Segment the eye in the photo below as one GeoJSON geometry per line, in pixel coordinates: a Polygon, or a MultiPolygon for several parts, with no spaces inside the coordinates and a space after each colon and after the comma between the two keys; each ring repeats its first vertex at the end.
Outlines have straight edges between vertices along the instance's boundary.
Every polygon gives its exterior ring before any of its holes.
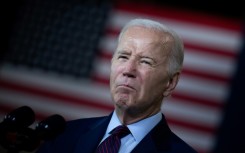
{"type": "Polygon", "coordinates": [[[129,58],[125,55],[120,55],[119,54],[118,59],[127,59],[129,58]]]}
{"type": "Polygon", "coordinates": [[[151,66],[152,66],[152,61],[144,59],[142,59],[141,58],[140,63],[145,64],[151,66]]]}

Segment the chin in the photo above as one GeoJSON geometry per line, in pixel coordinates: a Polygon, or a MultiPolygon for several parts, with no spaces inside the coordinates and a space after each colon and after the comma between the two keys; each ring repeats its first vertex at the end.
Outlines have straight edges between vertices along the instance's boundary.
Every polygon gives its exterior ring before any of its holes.
{"type": "Polygon", "coordinates": [[[117,108],[122,109],[126,109],[130,106],[127,104],[129,104],[128,100],[124,99],[120,99],[116,101],[115,100],[115,104],[117,108]]]}
{"type": "Polygon", "coordinates": [[[127,101],[123,100],[125,99],[121,100],[121,99],[117,101],[116,104],[118,106],[119,106],[123,107],[124,105],[124,107],[127,106],[127,101]]]}

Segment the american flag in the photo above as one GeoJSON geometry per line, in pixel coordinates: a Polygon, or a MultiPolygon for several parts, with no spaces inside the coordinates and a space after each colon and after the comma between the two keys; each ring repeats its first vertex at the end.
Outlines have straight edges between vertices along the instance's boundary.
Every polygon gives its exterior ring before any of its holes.
{"type": "MultiPolygon", "coordinates": [[[[78,59],[85,60],[92,63],[91,67],[87,66],[88,71],[84,69],[82,77],[75,77],[76,73],[68,73],[69,71],[61,73],[57,71],[57,67],[53,69],[45,70],[40,68],[40,64],[34,65],[19,62],[15,63],[11,60],[7,60],[1,65],[0,72],[0,112],[1,118],[10,111],[18,107],[25,105],[30,106],[36,114],[37,122],[53,114],[59,114],[65,117],[66,120],[89,117],[107,115],[113,110],[113,106],[109,91],[109,86],[110,60],[117,44],[117,36],[121,28],[130,20],[134,18],[145,18],[154,19],[172,28],[183,38],[185,46],[185,51],[184,68],[178,85],[172,96],[163,101],[162,110],[166,117],[171,129],[181,138],[201,153],[210,153],[215,145],[217,129],[220,125],[224,113],[223,109],[227,98],[229,96],[230,82],[236,69],[237,57],[240,51],[242,39],[241,30],[241,22],[236,20],[181,10],[177,10],[173,8],[141,5],[134,6],[126,4],[119,4],[101,9],[97,6],[89,8],[83,17],[95,20],[94,18],[103,11],[109,13],[97,20],[105,20],[105,26],[94,26],[93,30],[96,29],[103,29],[102,33],[97,33],[99,37],[97,45],[92,43],[97,48],[92,48],[95,54],[84,58],[85,50],[80,50],[81,54],[71,61],[78,59]],[[88,16],[88,11],[90,15],[94,12],[95,16],[88,16]]],[[[70,4],[70,7],[59,5],[60,10],[55,7],[47,7],[53,4],[46,3],[38,7],[40,12],[44,9],[50,13],[56,13],[59,15],[50,17],[49,23],[60,23],[69,24],[70,28],[59,27],[61,31],[74,29],[74,26],[86,26],[77,23],[82,17],[80,16],[85,8],[82,4],[70,4]],[[70,16],[72,23],[66,22],[70,16]],[[62,9],[63,13],[58,13],[62,9]]],[[[33,24],[35,21],[30,22],[29,18],[41,15],[36,12],[29,11],[36,15],[30,15],[26,22],[22,22],[25,18],[21,18],[20,26],[26,23],[33,24]]],[[[61,42],[64,43],[68,34],[64,32],[63,34],[53,38],[56,43],[59,36],[64,36],[61,42]]],[[[56,34],[54,29],[40,26],[39,29],[48,29],[47,31],[56,34]]],[[[29,29],[28,38],[37,33],[32,33],[29,29]]],[[[68,45],[67,52],[73,52],[70,48],[73,45],[68,45]]],[[[84,38],[91,38],[94,33],[90,33],[84,38]]],[[[54,55],[56,57],[63,53],[58,52],[54,55]]],[[[41,31],[37,37],[44,36],[41,31]]],[[[65,56],[60,58],[69,58],[66,52],[65,56]]],[[[46,60],[47,63],[52,66],[51,61],[46,60]]],[[[26,60],[28,57],[17,57],[26,60]]],[[[26,25],[33,29],[33,25],[26,25]]],[[[51,34],[46,37],[51,37],[55,34],[51,34]]],[[[72,37],[74,40],[81,37],[72,37]]],[[[83,43],[78,40],[74,43],[83,43]]],[[[50,48],[57,47],[52,44],[50,48]]],[[[31,3],[30,5],[38,6],[36,4],[31,3]]],[[[34,42],[30,38],[28,42],[34,42]]],[[[85,43],[86,48],[90,45],[85,43]]],[[[77,31],[71,35],[76,35],[77,31]]],[[[63,33],[58,30],[57,33],[63,33]]],[[[17,42],[14,46],[18,46],[17,42]]],[[[40,46],[40,41],[37,42],[40,46]]]]}

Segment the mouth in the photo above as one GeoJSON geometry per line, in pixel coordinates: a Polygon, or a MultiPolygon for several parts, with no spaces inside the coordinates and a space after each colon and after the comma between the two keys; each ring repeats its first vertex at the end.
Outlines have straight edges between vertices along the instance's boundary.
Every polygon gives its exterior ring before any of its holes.
{"type": "Polygon", "coordinates": [[[125,84],[120,84],[122,85],[118,85],[118,87],[125,88],[127,88],[135,90],[135,88],[129,85],[125,84]]]}

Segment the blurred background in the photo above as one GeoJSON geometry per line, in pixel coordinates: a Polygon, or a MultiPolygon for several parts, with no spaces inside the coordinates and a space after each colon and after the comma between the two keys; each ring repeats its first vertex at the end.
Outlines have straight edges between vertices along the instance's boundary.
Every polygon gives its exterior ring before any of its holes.
{"type": "MultiPolygon", "coordinates": [[[[0,121],[3,121],[4,116],[13,110],[24,105],[30,107],[34,110],[36,120],[32,127],[38,122],[54,114],[60,114],[67,120],[105,115],[109,114],[113,109],[109,89],[110,58],[116,47],[117,35],[126,22],[134,18],[145,18],[154,19],[171,27],[183,38],[185,45],[185,56],[183,72],[176,90],[171,97],[163,103],[162,111],[165,115],[172,130],[200,153],[245,153],[244,118],[245,114],[244,105],[245,99],[243,95],[245,83],[244,78],[245,57],[244,22],[244,5],[237,1],[199,1],[189,0],[183,1],[169,0],[165,1],[155,0],[128,1],[118,0],[111,1],[107,0],[88,1],[80,0],[10,0],[1,2],[1,19],[0,72],[0,121]]],[[[6,152],[6,149],[0,146],[0,152],[6,152]]]]}

